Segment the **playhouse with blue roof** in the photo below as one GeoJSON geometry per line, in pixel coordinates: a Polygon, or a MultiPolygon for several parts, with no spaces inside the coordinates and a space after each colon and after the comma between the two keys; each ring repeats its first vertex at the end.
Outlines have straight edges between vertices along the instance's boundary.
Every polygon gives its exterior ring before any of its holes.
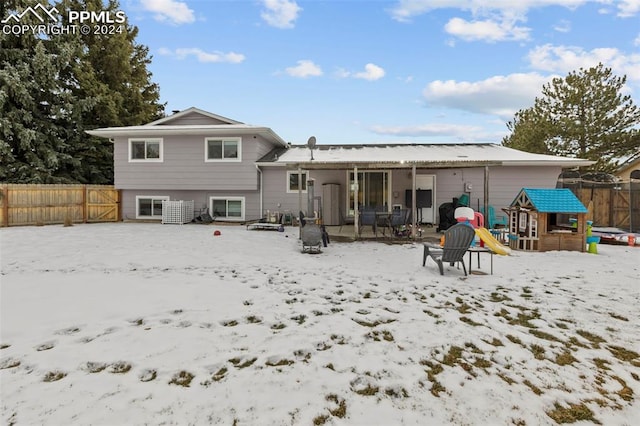
{"type": "Polygon", "coordinates": [[[556,189],[522,188],[514,200],[506,211],[509,216],[509,226],[510,245],[512,249],[544,252],[553,250],[586,251],[586,223],[587,209],[574,194],[571,190],[566,188],[556,189]]]}

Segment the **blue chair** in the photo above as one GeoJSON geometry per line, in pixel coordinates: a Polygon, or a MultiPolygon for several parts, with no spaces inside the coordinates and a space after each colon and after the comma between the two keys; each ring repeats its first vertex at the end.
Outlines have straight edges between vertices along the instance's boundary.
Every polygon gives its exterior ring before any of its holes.
{"type": "Polygon", "coordinates": [[[366,207],[361,210],[360,209],[359,232],[360,235],[364,226],[371,226],[374,233],[377,238],[377,221],[376,210],[372,208],[366,208],[366,207]]]}
{"type": "Polygon", "coordinates": [[[393,210],[389,219],[389,226],[391,229],[393,234],[398,235],[401,227],[406,227],[408,223],[410,211],[409,209],[396,209],[393,210]]]}
{"type": "Polygon", "coordinates": [[[501,215],[496,215],[495,208],[489,204],[488,209],[488,215],[484,213],[484,209],[482,206],[479,211],[484,215],[485,219],[485,223],[488,228],[492,229],[496,228],[496,224],[506,228],[508,225],[508,221],[506,217],[501,215]]]}

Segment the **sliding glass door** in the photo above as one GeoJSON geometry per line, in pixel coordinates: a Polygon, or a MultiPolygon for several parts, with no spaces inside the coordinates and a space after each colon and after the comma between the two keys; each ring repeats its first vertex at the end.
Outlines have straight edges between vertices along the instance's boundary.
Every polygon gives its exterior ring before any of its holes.
{"type": "MultiPolygon", "coordinates": [[[[358,172],[358,182],[359,186],[358,197],[359,210],[364,206],[369,207],[374,207],[380,209],[388,209],[389,185],[389,174],[385,171],[367,171],[363,172],[358,172]]],[[[355,188],[354,172],[349,172],[349,215],[353,217],[355,210],[354,196],[355,188]]]]}

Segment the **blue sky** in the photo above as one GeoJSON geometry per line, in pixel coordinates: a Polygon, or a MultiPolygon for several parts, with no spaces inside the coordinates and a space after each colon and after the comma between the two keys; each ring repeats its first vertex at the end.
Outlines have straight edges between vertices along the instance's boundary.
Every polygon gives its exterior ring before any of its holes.
{"type": "Polygon", "coordinates": [[[320,144],[404,142],[499,142],[508,132],[506,124],[519,109],[531,107],[542,86],[552,78],[602,62],[617,75],[628,77],[626,88],[636,104],[640,104],[640,0],[376,0],[227,0],[120,0],[131,24],[140,27],[138,42],[149,47],[153,59],[150,70],[161,89],[161,102],[167,102],[167,113],[193,106],[246,123],[270,127],[286,140],[298,145],[314,135],[320,144]]]}

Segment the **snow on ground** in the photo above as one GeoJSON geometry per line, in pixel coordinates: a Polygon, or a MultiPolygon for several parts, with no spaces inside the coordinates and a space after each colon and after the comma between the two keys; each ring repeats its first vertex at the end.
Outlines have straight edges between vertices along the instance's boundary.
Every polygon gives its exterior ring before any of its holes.
{"type": "MultiPolygon", "coordinates": [[[[574,420],[612,425],[633,425],[640,416],[640,248],[599,245],[597,255],[573,252],[527,253],[494,257],[494,275],[463,275],[462,271],[449,266],[441,277],[433,261],[422,267],[422,245],[375,242],[332,243],[318,255],[301,254],[296,227],[281,231],[249,231],[240,226],[114,223],[61,226],[5,228],[1,230],[0,423],[21,425],[210,424],[237,425],[484,425],[491,424],[542,425],[574,420]]],[[[481,259],[483,270],[488,271],[488,257],[481,259]]]]}

